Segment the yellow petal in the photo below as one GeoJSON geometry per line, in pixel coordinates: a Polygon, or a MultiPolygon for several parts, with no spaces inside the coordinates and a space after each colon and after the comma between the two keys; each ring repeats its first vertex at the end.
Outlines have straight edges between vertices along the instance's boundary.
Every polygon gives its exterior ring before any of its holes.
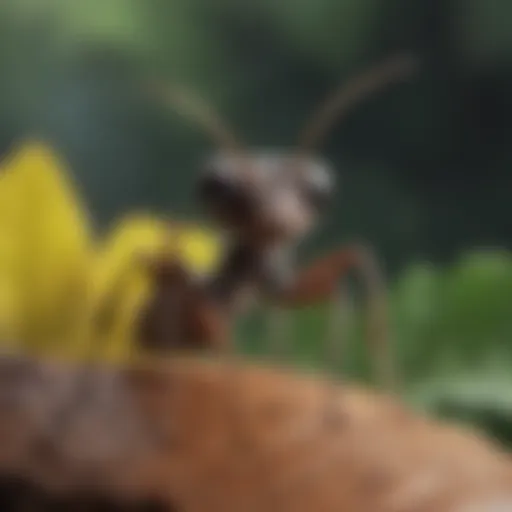
{"type": "Polygon", "coordinates": [[[160,220],[144,214],[130,215],[116,222],[105,242],[98,248],[91,267],[92,271],[87,305],[89,334],[83,351],[93,358],[110,358],[131,351],[134,316],[128,311],[135,306],[128,306],[144,299],[144,291],[149,285],[149,277],[138,257],[147,254],[153,254],[161,248],[166,225],[160,220]]]}
{"type": "Polygon", "coordinates": [[[185,265],[193,271],[200,274],[210,272],[214,270],[219,262],[223,247],[219,235],[200,226],[190,226],[182,235],[180,249],[185,265]]]}
{"type": "Polygon", "coordinates": [[[141,309],[148,297],[151,288],[146,275],[141,269],[140,272],[134,268],[117,298],[116,305],[108,333],[106,333],[105,342],[105,357],[110,360],[119,361],[125,361],[129,359],[137,353],[136,340],[136,326],[141,309]]]}
{"type": "Polygon", "coordinates": [[[147,253],[151,254],[158,250],[162,243],[165,228],[163,222],[145,215],[131,215],[116,223],[102,246],[98,248],[93,265],[92,284],[92,301],[97,302],[103,300],[117,284],[138,262],[137,258],[147,253]]]}
{"type": "Polygon", "coordinates": [[[81,294],[85,292],[92,242],[88,216],[81,204],[65,165],[52,149],[40,142],[28,142],[20,147],[4,164],[4,171],[8,177],[11,197],[20,207],[16,220],[17,247],[19,259],[18,264],[17,285],[20,291],[25,329],[24,340],[32,349],[44,349],[59,343],[65,333],[64,326],[73,324],[69,319],[78,313],[70,308],[72,304],[79,308],[81,294]],[[63,305],[69,306],[64,312],[63,305]]]}

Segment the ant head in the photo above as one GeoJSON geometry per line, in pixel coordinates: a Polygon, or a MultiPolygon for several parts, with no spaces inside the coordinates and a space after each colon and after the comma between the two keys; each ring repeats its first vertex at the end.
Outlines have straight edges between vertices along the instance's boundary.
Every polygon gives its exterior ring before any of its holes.
{"type": "Polygon", "coordinates": [[[168,87],[161,91],[174,107],[203,125],[222,149],[205,163],[198,185],[198,191],[202,203],[213,217],[238,237],[257,243],[294,240],[306,234],[314,225],[331,198],[333,191],[333,173],[327,164],[314,156],[316,150],[336,120],[357,102],[386,85],[411,74],[416,68],[416,60],[407,55],[400,55],[372,68],[335,91],[315,111],[300,137],[296,149],[289,152],[254,152],[246,150],[222,121],[208,106],[189,96],[186,91],[168,87]]]}
{"type": "Polygon", "coordinates": [[[328,164],[318,158],[306,155],[300,156],[295,153],[260,151],[251,154],[221,151],[215,154],[205,162],[198,184],[197,191],[203,207],[225,228],[235,233],[237,237],[246,237],[257,242],[289,241],[302,237],[312,228],[330,203],[334,192],[334,179],[333,172],[328,164]]]}

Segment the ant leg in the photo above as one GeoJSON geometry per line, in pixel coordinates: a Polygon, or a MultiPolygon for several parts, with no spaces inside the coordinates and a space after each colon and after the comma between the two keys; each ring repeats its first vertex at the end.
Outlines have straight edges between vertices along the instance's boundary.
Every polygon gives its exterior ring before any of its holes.
{"type": "Polygon", "coordinates": [[[342,368],[344,363],[343,353],[347,342],[347,325],[352,307],[352,299],[348,283],[339,283],[339,287],[329,304],[325,342],[325,359],[328,363],[329,368],[336,376],[342,368]]]}
{"type": "Polygon", "coordinates": [[[394,373],[389,352],[386,289],[377,260],[370,249],[359,246],[347,246],[333,251],[315,260],[303,270],[299,272],[295,282],[282,294],[277,299],[282,306],[291,307],[298,307],[314,305],[333,301],[336,297],[341,279],[351,271],[356,271],[365,289],[367,296],[367,337],[369,346],[374,358],[375,370],[381,383],[387,387],[391,386],[394,380],[394,373]]]}
{"type": "Polygon", "coordinates": [[[345,247],[330,252],[316,259],[299,272],[293,284],[277,297],[279,303],[288,307],[299,307],[308,306],[330,301],[335,296],[340,279],[350,271],[362,267],[367,267],[365,251],[358,247],[345,247]]]}
{"type": "Polygon", "coordinates": [[[291,321],[290,312],[289,310],[278,305],[271,304],[266,313],[266,333],[267,343],[272,347],[272,355],[282,358],[290,354],[289,353],[291,343],[291,321]]]}

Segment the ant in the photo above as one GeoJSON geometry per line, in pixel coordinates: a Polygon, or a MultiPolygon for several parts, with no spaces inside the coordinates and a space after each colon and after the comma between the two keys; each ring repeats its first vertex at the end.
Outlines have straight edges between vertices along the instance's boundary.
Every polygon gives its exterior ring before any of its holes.
{"type": "Polygon", "coordinates": [[[178,88],[152,84],[152,93],[157,92],[182,113],[203,125],[215,138],[221,149],[206,161],[197,183],[196,193],[201,205],[227,236],[223,261],[213,274],[202,280],[186,272],[179,262],[158,256],[148,261],[156,291],[142,313],[138,326],[138,338],[142,347],[154,349],[203,347],[224,350],[230,346],[230,325],[235,317],[247,309],[248,301],[268,298],[281,308],[303,307],[329,301],[335,297],[341,277],[353,269],[360,272],[370,293],[373,311],[369,325],[374,350],[378,352],[381,378],[389,381],[391,370],[384,357],[385,333],[384,291],[377,265],[369,249],[356,245],[340,248],[317,259],[302,270],[294,271],[293,255],[297,246],[315,227],[333,199],[335,187],[334,172],[329,163],[315,154],[315,150],[333,125],[349,107],[388,84],[408,76],[415,68],[415,60],[408,56],[400,55],[370,69],[337,90],[320,105],[300,135],[297,149],[283,152],[251,151],[245,148],[212,110],[178,88]]]}

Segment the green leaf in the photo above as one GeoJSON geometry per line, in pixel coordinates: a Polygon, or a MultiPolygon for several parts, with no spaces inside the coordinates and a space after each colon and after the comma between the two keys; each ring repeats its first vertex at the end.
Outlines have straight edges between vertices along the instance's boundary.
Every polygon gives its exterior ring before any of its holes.
{"type": "Polygon", "coordinates": [[[510,360],[504,359],[498,353],[483,363],[483,368],[469,372],[457,372],[453,366],[449,372],[445,370],[443,374],[429,380],[409,393],[409,399],[415,404],[432,414],[454,421],[458,421],[472,425],[509,446],[512,446],[512,377],[510,373],[510,360]]]}

